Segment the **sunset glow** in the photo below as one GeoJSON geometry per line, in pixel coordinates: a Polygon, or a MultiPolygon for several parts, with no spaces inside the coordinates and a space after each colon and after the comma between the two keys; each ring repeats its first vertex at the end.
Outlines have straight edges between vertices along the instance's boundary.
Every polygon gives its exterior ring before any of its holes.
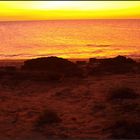
{"type": "Polygon", "coordinates": [[[70,139],[78,138],[81,139],[126,139],[140,139],[140,104],[140,1],[131,0],[125,1],[114,0],[106,1],[95,0],[91,1],[52,1],[36,1],[26,0],[8,1],[0,1],[0,140],[28,140],[70,139]]]}
{"type": "Polygon", "coordinates": [[[0,1],[0,59],[24,59],[48,56],[52,56],[53,55],[65,58],[78,58],[101,57],[105,57],[119,55],[129,55],[139,57],[140,45],[140,29],[139,31],[140,23],[140,1],[0,1]]]}
{"type": "Polygon", "coordinates": [[[58,19],[80,19],[109,18],[128,18],[126,19],[135,18],[140,18],[140,2],[138,1],[1,1],[0,4],[0,20],[7,20],[5,21],[14,20],[45,20],[49,19],[53,20],[58,19]]]}

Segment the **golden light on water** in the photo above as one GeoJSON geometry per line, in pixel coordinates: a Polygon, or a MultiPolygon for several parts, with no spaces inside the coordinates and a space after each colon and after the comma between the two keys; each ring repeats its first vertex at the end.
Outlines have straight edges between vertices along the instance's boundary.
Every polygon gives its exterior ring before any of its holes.
{"type": "Polygon", "coordinates": [[[105,18],[140,18],[140,1],[1,1],[0,4],[0,20],[45,20],[49,19],[53,20],[58,19],[84,19],[105,18]]]}
{"type": "Polygon", "coordinates": [[[17,59],[38,57],[54,55],[66,58],[78,58],[101,57],[111,56],[119,54],[126,55],[139,55],[139,51],[140,41],[139,42],[140,34],[140,20],[128,20],[131,19],[140,19],[140,1],[0,1],[0,21],[22,21],[20,22],[0,22],[0,59],[17,59]],[[35,22],[21,22],[24,21],[31,21],[35,19],[35,22]],[[87,19],[101,19],[99,20],[85,20],[87,19]],[[113,19],[127,19],[125,20],[111,20],[113,19]],[[47,20],[45,21],[40,21],[41,20],[47,20]],[[108,21],[105,19],[109,19],[108,21]]]}

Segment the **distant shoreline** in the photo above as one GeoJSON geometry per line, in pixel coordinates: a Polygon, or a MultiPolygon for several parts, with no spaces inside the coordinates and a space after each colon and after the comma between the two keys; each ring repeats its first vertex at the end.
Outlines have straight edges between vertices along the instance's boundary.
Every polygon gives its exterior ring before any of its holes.
{"type": "Polygon", "coordinates": [[[95,19],[89,18],[90,19],[86,18],[88,19],[55,19],[41,20],[1,20],[0,23],[13,22],[43,22],[50,21],[48,22],[55,21],[86,21],[84,20],[89,21],[104,20],[140,20],[139,18],[127,18],[129,19],[125,18],[127,19],[121,18],[93,18],[95,19]]]}
{"type": "MultiPolygon", "coordinates": [[[[93,57],[95,56],[88,58],[63,58],[68,60],[71,61],[87,61],[91,58],[104,59],[108,58],[112,58],[116,56],[104,57],[93,57]]],[[[36,58],[29,58],[27,59],[0,59],[0,62],[23,62],[27,60],[34,59],[36,58]]],[[[137,61],[140,61],[140,58],[138,57],[134,57],[123,55],[125,56],[133,59],[137,61]]],[[[59,57],[61,58],[62,58],[64,57],[59,57]]],[[[56,56],[58,57],[60,56],[56,56]]],[[[47,55],[47,57],[48,57],[48,56],[47,55]]]]}

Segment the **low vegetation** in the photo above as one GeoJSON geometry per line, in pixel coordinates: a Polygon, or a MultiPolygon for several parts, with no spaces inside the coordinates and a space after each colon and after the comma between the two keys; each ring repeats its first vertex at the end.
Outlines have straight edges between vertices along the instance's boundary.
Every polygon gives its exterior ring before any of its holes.
{"type": "Polygon", "coordinates": [[[115,121],[113,122],[115,123],[111,124],[111,125],[108,129],[110,133],[110,134],[109,138],[114,139],[139,139],[140,137],[140,132],[139,134],[140,130],[140,122],[135,122],[137,121],[132,122],[131,120],[131,122],[126,120],[121,120],[123,119],[115,121]]]}
{"type": "Polygon", "coordinates": [[[128,87],[116,87],[110,90],[107,98],[109,99],[107,100],[114,101],[120,100],[133,99],[137,99],[139,96],[134,90],[128,87]]]}
{"type": "Polygon", "coordinates": [[[139,108],[140,106],[136,99],[139,97],[138,93],[136,93],[134,89],[127,87],[116,87],[112,89],[111,89],[107,97],[107,100],[110,107],[110,110],[112,110],[111,115],[108,115],[108,118],[109,122],[105,125],[105,129],[102,131],[104,131],[109,134],[108,138],[111,139],[140,139],[140,122],[139,118],[140,112],[139,114],[140,109],[139,108]],[[120,103],[119,101],[124,101],[120,103]]]}
{"type": "Polygon", "coordinates": [[[58,113],[53,110],[46,109],[48,110],[45,110],[41,113],[36,122],[35,126],[38,127],[42,127],[46,125],[50,125],[60,123],[62,121],[58,114],[56,114],[58,113]]]}
{"type": "Polygon", "coordinates": [[[84,78],[90,75],[95,76],[102,76],[106,74],[116,74],[135,73],[139,73],[140,71],[140,63],[137,62],[130,58],[127,58],[123,56],[119,56],[112,58],[101,59],[91,58],[90,57],[89,62],[79,61],[76,63],[69,61],[69,60],[57,57],[52,56],[50,57],[46,57],[33,59],[27,60],[24,63],[21,67],[22,68],[17,68],[13,66],[0,67],[0,77],[1,79],[5,79],[9,78],[8,80],[18,79],[18,80],[22,81],[26,80],[39,81],[48,81],[53,82],[57,81],[57,82],[64,78],[75,78],[73,77],[80,78],[84,78]]]}

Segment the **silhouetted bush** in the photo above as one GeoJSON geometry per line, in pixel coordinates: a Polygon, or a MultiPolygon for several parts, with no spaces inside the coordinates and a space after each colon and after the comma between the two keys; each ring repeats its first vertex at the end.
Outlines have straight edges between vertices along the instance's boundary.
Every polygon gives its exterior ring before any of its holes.
{"type": "Polygon", "coordinates": [[[99,74],[106,73],[106,72],[114,74],[122,74],[132,72],[134,71],[134,67],[137,67],[137,65],[136,61],[132,60],[134,59],[123,57],[125,56],[116,56],[118,57],[110,58],[102,59],[90,58],[89,61],[89,65],[92,65],[93,67],[90,71],[89,75],[90,74],[96,74],[94,75],[99,74]]]}
{"type": "Polygon", "coordinates": [[[89,63],[92,64],[97,63],[95,64],[99,63],[97,64],[108,65],[115,65],[113,64],[117,65],[116,64],[120,65],[125,64],[136,64],[136,60],[135,62],[133,59],[125,57],[126,56],[120,56],[119,54],[119,56],[112,58],[107,58],[101,59],[91,58],[89,59],[89,63]]]}
{"type": "Polygon", "coordinates": [[[59,123],[62,121],[61,119],[55,111],[51,110],[44,110],[40,116],[38,118],[35,125],[37,127],[41,127],[45,125],[50,125],[54,124],[59,123]]]}
{"type": "Polygon", "coordinates": [[[70,61],[69,61],[66,59],[55,57],[51,56],[53,57],[46,57],[33,59],[25,61],[24,64],[21,69],[31,71],[43,71],[55,73],[60,73],[66,76],[80,76],[81,72],[81,71],[76,64],[70,61]]]}
{"type": "Polygon", "coordinates": [[[115,87],[109,91],[109,93],[107,96],[107,100],[110,106],[109,110],[110,112],[111,110],[110,115],[106,116],[108,117],[108,121],[106,124],[104,129],[103,130],[104,132],[109,134],[108,138],[111,139],[139,139],[140,137],[140,123],[139,116],[140,108],[138,100],[135,99],[139,98],[139,96],[133,89],[126,87],[115,87]],[[106,126],[107,124],[107,128],[106,126]],[[120,101],[122,102],[119,102],[120,101]]]}
{"type": "Polygon", "coordinates": [[[122,120],[115,121],[108,129],[111,134],[109,137],[109,138],[114,139],[140,139],[140,124],[139,122],[135,122],[127,121],[122,119],[122,120]]]}
{"type": "Polygon", "coordinates": [[[134,99],[138,98],[139,96],[133,89],[126,87],[116,87],[118,88],[111,89],[109,92],[109,94],[107,98],[109,99],[107,100],[113,100],[111,101],[119,100],[134,99]]]}

